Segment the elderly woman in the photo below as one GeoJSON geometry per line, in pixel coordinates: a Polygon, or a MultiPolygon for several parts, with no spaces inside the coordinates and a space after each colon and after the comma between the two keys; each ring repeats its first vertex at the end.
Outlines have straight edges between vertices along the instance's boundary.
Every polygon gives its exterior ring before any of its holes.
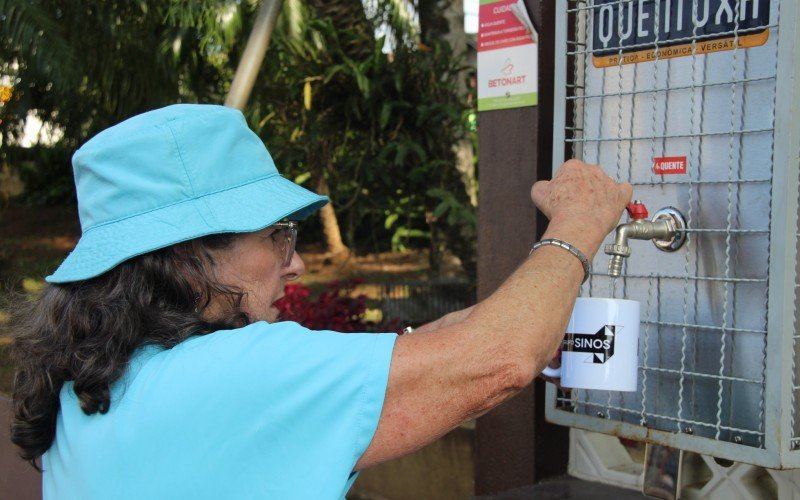
{"type": "MultiPolygon", "coordinates": [[[[510,398],[533,380],[557,348],[586,269],[581,260],[557,245],[536,250],[493,295],[470,310],[453,313],[406,336],[310,331],[295,323],[277,321],[276,301],[281,298],[285,284],[302,276],[305,267],[295,249],[298,222],[328,201],[281,177],[266,149],[237,110],[205,105],[177,105],[136,116],[97,135],[76,152],[73,159],[82,231],[78,245],[54,273],[14,341],[18,370],[15,382],[12,438],[33,466],[41,465],[45,498],[341,498],[362,469],[410,453],[510,398]]],[[[617,185],[598,168],[572,161],[564,165],[552,181],[535,184],[532,199],[551,220],[546,236],[568,242],[576,253],[590,260],[608,231],[612,230],[632,192],[629,185],[617,185]]]]}

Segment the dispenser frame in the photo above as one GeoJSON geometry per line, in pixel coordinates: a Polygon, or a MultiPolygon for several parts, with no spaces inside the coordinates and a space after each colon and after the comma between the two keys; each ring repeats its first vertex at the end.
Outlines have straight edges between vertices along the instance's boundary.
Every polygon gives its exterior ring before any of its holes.
{"type": "MultiPolygon", "coordinates": [[[[797,119],[800,114],[800,34],[800,5],[792,1],[783,1],[779,5],[775,99],[773,162],[768,283],[766,350],[764,392],[763,448],[678,432],[673,432],[562,410],[557,405],[558,391],[554,385],[546,384],[546,419],[557,424],[628,438],[775,469],[800,468],[800,434],[798,421],[800,414],[796,407],[800,400],[800,376],[795,373],[800,347],[795,307],[798,284],[797,268],[798,246],[798,199],[800,182],[790,182],[800,179],[800,126],[797,119]]],[[[568,44],[567,8],[590,5],[592,0],[557,0],[553,157],[553,172],[565,161],[567,114],[567,54],[572,48],[568,44]]]]}

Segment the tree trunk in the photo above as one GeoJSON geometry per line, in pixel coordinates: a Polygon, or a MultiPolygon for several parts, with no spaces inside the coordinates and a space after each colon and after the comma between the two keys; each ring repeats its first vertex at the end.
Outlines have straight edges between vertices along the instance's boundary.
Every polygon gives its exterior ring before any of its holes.
{"type": "MultiPolygon", "coordinates": [[[[447,19],[443,13],[451,7],[452,1],[446,0],[419,0],[417,6],[420,28],[420,37],[422,44],[431,45],[433,41],[447,35],[450,27],[447,19]]],[[[462,0],[457,0],[460,4],[462,0]]]]}
{"type": "MultiPolygon", "coordinates": [[[[447,21],[448,31],[443,37],[449,42],[455,56],[465,59],[468,51],[467,40],[467,36],[464,27],[464,15],[463,0],[452,0],[444,12],[444,17],[447,21]]],[[[467,81],[469,71],[465,69],[461,71],[458,83],[459,87],[459,93],[465,100],[468,94],[467,81]]]]}
{"type": "MultiPolygon", "coordinates": [[[[354,36],[344,37],[343,49],[347,56],[359,62],[369,56],[372,52],[374,37],[374,29],[367,17],[361,0],[307,0],[307,4],[314,18],[324,20],[329,19],[333,24],[341,29],[346,27],[354,36]]],[[[320,209],[320,217],[325,237],[328,254],[336,261],[345,261],[350,255],[350,250],[343,242],[340,228],[336,214],[331,203],[320,209]]],[[[315,151],[309,151],[309,164],[320,166],[313,174],[315,178],[315,189],[318,194],[330,196],[330,189],[324,172],[332,168],[331,161],[331,148],[318,144],[315,151]]]]}
{"type": "MultiPolygon", "coordinates": [[[[467,38],[464,28],[464,13],[463,0],[419,0],[418,8],[422,42],[427,43],[435,39],[444,38],[450,45],[455,56],[466,60],[467,48],[467,38]]],[[[456,168],[460,172],[464,187],[472,206],[476,208],[478,201],[478,183],[475,170],[473,145],[469,140],[463,139],[454,146],[454,150],[456,157],[456,168]]],[[[465,68],[460,73],[458,80],[458,93],[466,103],[468,96],[467,80],[469,76],[469,70],[465,68]]]]}
{"type": "MultiPolygon", "coordinates": [[[[466,63],[467,46],[467,38],[464,28],[464,13],[463,0],[451,0],[444,12],[444,16],[448,24],[448,31],[444,37],[449,43],[455,56],[463,58],[466,63]]],[[[478,201],[478,183],[475,170],[473,144],[467,139],[463,139],[454,147],[457,161],[456,167],[460,173],[472,206],[476,208],[478,201]]],[[[466,101],[468,96],[467,80],[469,76],[469,69],[463,69],[460,74],[458,81],[458,88],[460,96],[466,101]]]]}
{"type": "MultiPolygon", "coordinates": [[[[350,252],[349,249],[343,242],[337,217],[333,207],[332,203],[328,203],[319,212],[327,249],[327,253],[336,260],[343,260],[349,257],[350,252]]],[[[317,177],[315,188],[316,192],[321,195],[329,196],[330,192],[329,186],[324,175],[321,172],[317,177]]]]}

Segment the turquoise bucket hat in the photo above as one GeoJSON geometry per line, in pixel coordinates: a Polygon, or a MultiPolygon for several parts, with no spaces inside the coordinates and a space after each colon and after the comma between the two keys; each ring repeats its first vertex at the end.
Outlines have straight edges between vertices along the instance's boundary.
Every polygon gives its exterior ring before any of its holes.
{"type": "Polygon", "coordinates": [[[100,133],[84,144],[72,158],[82,233],[77,245],[53,274],[45,279],[52,284],[90,279],[107,271],[126,260],[151,251],[210,234],[257,231],[286,218],[297,220],[304,218],[326,204],[328,200],[282,177],[261,140],[249,129],[242,112],[221,106],[178,104],[135,116],[100,133]]]}

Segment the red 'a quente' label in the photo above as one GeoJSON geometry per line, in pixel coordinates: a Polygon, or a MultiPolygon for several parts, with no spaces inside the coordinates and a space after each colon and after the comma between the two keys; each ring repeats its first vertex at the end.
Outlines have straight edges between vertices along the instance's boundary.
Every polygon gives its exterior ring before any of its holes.
{"type": "Polygon", "coordinates": [[[686,156],[671,156],[667,157],[654,157],[653,172],[658,175],[681,174],[686,174],[687,170],[687,163],[686,156]]]}

